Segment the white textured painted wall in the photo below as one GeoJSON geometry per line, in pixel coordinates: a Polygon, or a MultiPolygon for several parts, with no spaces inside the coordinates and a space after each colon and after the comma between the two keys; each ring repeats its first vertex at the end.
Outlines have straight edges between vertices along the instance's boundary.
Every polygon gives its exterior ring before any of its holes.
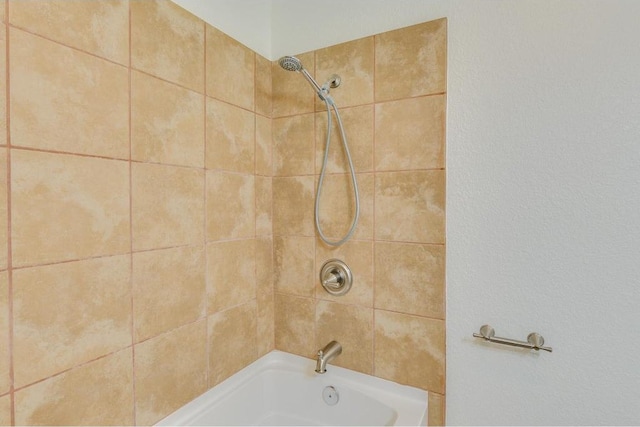
{"type": "MultiPolygon", "coordinates": [[[[449,424],[512,425],[640,424],[640,2],[632,0],[522,0],[516,1],[440,0],[272,0],[272,59],[444,16],[449,19],[447,158],[448,186],[447,209],[447,415],[449,424]],[[555,352],[539,354],[485,345],[470,337],[484,322],[494,325],[498,335],[521,339],[534,330],[542,333],[555,352]]],[[[241,2],[237,0],[238,17],[227,32],[236,38],[256,30],[242,21],[241,2]]]]}
{"type": "Polygon", "coordinates": [[[266,58],[271,59],[271,2],[267,0],[171,0],[174,2],[245,45],[249,47],[266,58]]]}

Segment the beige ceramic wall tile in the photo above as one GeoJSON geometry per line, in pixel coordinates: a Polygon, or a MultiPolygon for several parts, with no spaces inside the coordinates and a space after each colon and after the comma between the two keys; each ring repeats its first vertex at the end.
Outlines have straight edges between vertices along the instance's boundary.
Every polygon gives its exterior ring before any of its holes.
{"type": "Polygon", "coordinates": [[[203,246],[194,246],[138,253],[133,254],[134,329],[136,342],[141,341],[204,317],[206,300],[205,263],[203,246]]]}
{"type": "MultiPolygon", "coordinates": [[[[340,108],[339,110],[353,163],[356,172],[367,172],[373,170],[374,112],[372,105],[349,108],[340,108]]],[[[326,173],[348,173],[350,169],[344,149],[341,135],[336,117],[332,114],[331,142],[326,169],[326,173]]],[[[327,130],[327,112],[316,113],[316,173],[320,173],[326,148],[327,130]]]]}
{"type": "Polygon", "coordinates": [[[131,137],[131,156],[132,160],[197,167],[204,167],[204,96],[186,89],[133,70],[132,74],[131,137]]]}
{"type": "Polygon", "coordinates": [[[346,305],[328,301],[318,301],[316,308],[316,348],[320,349],[333,340],[337,341],[341,344],[343,349],[342,354],[331,362],[332,364],[372,375],[373,369],[373,309],[351,305],[346,305]]]}
{"type": "Polygon", "coordinates": [[[128,255],[118,256],[16,270],[13,274],[14,312],[14,363],[15,385],[19,387],[32,383],[109,353],[131,345],[131,314],[130,263],[128,255]]]}
{"type": "Polygon", "coordinates": [[[204,90],[204,43],[205,33],[203,21],[183,9],[173,2],[165,0],[130,1],[131,17],[131,63],[132,67],[197,91],[203,94],[204,90]]]}
{"type": "Polygon", "coordinates": [[[272,62],[256,53],[256,63],[255,67],[256,77],[255,82],[256,86],[255,101],[255,112],[266,117],[272,117],[272,62]]]}
{"type": "Polygon", "coordinates": [[[441,319],[445,319],[445,247],[441,245],[430,245],[399,243],[377,242],[375,252],[376,289],[375,294],[375,304],[376,308],[441,319]]]}
{"type": "MultiPolygon", "coordinates": [[[[331,240],[338,241],[347,234],[352,224],[355,212],[355,201],[353,187],[350,174],[340,174],[338,175],[325,175],[323,182],[319,208],[320,216],[320,222],[323,233],[331,240]]],[[[360,211],[354,237],[360,239],[373,239],[374,187],[374,174],[357,174],[356,179],[358,186],[360,206],[360,211]]]]}
{"type": "Polygon", "coordinates": [[[254,237],[256,228],[255,185],[255,176],[213,171],[207,171],[207,196],[206,200],[207,206],[206,216],[207,230],[207,240],[212,241],[224,239],[254,237]]]}
{"type": "Polygon", "coordinates": [[[302,177],[273,178],[273,231],[274,235],[297,235],[314,236],[314,199],[315,195],[314,180],[314,176],[304,176],[302,177]]]}
{"type": "Polygon", "coordinates": [[[9,299],[8,276],[6,271],[0,272],[0,395],[9,392],[11,382],[10,379],[10,368],[9,360],[10,356],[9,349],[9,337],[10,333],[9,326],[9,299]]]}
{"type": "Polygon", "coordinates": [[[376,310],[375,315],[375,346],[374,359],[376,376],[439,393],[444,393],[445,383],[445,321],[412,316],[405,314],[376,310]]]}
{"type": "Polygon", "coordinates": [[[0,398],[0,425],[7,426],[11,425],[11,404],[10,395],[6,395],[1,397],[0,398]]]}
{"type": "Polygon", "coordinates": [[[303,237],[289,236],[287,237],[274,237],[274,285],[277,292],[307,297],[314,297],[314,292],[315,275],[314,270],[314,237],[303,237]]]}
{"type": "Polygon", "coordinates": [[[446,92],[446,70],[447,22],[444,18],[380,34],[375,36],[375,66],[376,80],[375,95],[376,101],[391,100],[436,93],[446,92]]]}
{"type": "Polygon", "coordinates": [[[7,165],[7,148],[0,148],[0,270],[6,269],[8,264],[8,204],[7,165]]]}
{"type": "Polygon", "coordinates": [[[256,299],[256,278],[255,239],[243,240],[211,243],[207,247],[207,277],[208,309],[209,315],[256,299]]]}
{"type": "Polygon", "coordinates": [[[314,173],[315,137],[314,130],[314,114],[307,114],[290,117],[273,119],[273,176],[310,175],[314,173]]]}
{"type": "MultiPolygon", "coordinates": [[[[7,125],[6,102],[7,98],[6,73],[7,72],[6,68],[6,31],[0,34],[0,145],[5,145],[7,142],[7,125]]],[[[0,4],[0,11],[4,11],[4,5],[0,4]]]]}
{"type": "Polygon", "coordinates": [[[16,425],[133,425],[133,378],[131,349],[127,349],[82,366],[16,392],[15,397],[15,417],[16,425]]]}
{"type": "Polygon", "coordinates": [[[209,354],[209,387],[214,386],[251,363],[257,359],[257,313],[255,301],[211,315],[208,320],[209,342],[210,349],[209,354]]]}
{"type": "MultiPolygon", "coordinates": [[[[316,73],[318,82],[320,86],[334,74],[340,75],[342,81],[341,85],[334,89],[329,90],[331,95],[339,107],[345,107],[372,103],[374,98],[374,37],[367,37],[321,49],[316,51],[316,73]]],[[[316,97],[316,110],[322,110],[326,109],[325,103],[316,97]]]]}
{"type": "Polygon", "coordinates": [[[199,244],[203,242],[204,201],[204,172],[200,170],[173,166],[133,163],[132,168],[132,224],[133,246],[134,250],[143,250],[191,244],[199,244]]]}
{"type": "Polygon", "coordinates": [[[272,178],[268,177],[256,176],[255,181],[256,191],[255,189],[256,203],[256,235],[272,235],[272,178]]]}
{"type": "Polygon", "coordinates": [[[5,22],[6,18],[6,5],[5,7],[6,1],[5,4],[0,4],[0,21],[5,22]]]}
{"type": "Polygon", "coordinates": [[[13,145],[43,149],[127,159],[129,155],[129,105],[128,72],[126,68],[30,34],[11,28],[10,39],[11,47],[10,62],[11,94],[11,136],[13,145]]]}
{"type": "Polygon", "coordinates": [[[275,296],[275,349],[307,357],[313,357],[317,351],[315,347],[315,299],[297,297],[276,293],[275,296]]]}
{"type": "Polygon", "coordinates": [[[207,332],[206,319],[202,320],[171,331],[137,345],[135,349],[136,425],[151,425],[200,395],[207,389],[207,332]]]}
{"type": "Polygon", "coordinates": [[[275,348],[274,313],[273,260],[273,240],[271,236],[266,237],[261,237],[256,240],[256,270],[257,292],[257,343],[259,356],[266,354],[275,348]]]}
{"type": "Polygon", "coordinates": [[[428,426],[445,426],[445,396],[431,392],[430,391],[428,399],[428,426]]]}
{"type": "Polygon", "coordinates": [[[375,206],[376,224],[376,239],[428,243],[445,243],[445,171],[414,171],[412,172],[382,173],[376,174],[375,206]]]}
{"type": "Polygon", "coordinates": [[[272,119],[257,115],[256,115],[256,158],[255,173],[259,175],[269,176],[269,177],[273,175],[272,146],[272,119]]]}
{"type": "Polygon", "coordinates": [[[400,170],[445,168],[445,124],[446,100],[444,95],[437,95],[377,104],[376,109],[375,130],[376,134],[375,161],[377,170],[400,170]]]}
{"type": "Polygon", "coordinates": [[[325,291],[320,282],[316,274],[314,278],[316,298],[328,300],[345,304],[354,304],[365,307],[373,307],[373,301],[374,275],[373,266],[373,242],[369,241],[364,241],[350,240],[346,243],[338,247],[325,245],[318,238],[316,241],[316,269],[318,273],[326,261],[333,259],[339,259],[346,263],[352,271],[354,280],[351,288],[347,294],[342,296],[334,296],[325,291]]]}
{"type": "Polygon", "coordinates": [[[11,190],[12,194],[12,258],[14,267],[47,263],[128,252],[130,246],[129,215],[129,167],[128,162],[57,154],[12,150],[11,190]]]}
{"type": "MultiPolygon", "coordinates": [[[[314,90],[300,73],[283,70],[276,59],[272,64],[273,117],[280,117],[313,112],[314,110],[314,101],[317,96],[314,90]]],[[[302,54],[295,56],[301,61],[304,68],[313,76],[315,67],[315,56],[313,52],[302,54]]]]}
{"type": "Polygon", "coordinates": [[[252,111],[254,110],[255,66],[255,53],[245,46],[212,26],[206,25],[206,87],[207,95],[230,103],[252,111]]]}
{"type": "Polygon", "coordinates": [[[10,1],[10,23],[63,44],[74,47],[125,65],[129,64],[129,2],[125,0],[110,0],[97,2],[80,0],[51,0],[47,1],[10,1]]]}
{"type": "Polygon", "coordinates": [[[256,238],[256,273],[257,293],[260,295],[266,296],[274,292],[274,271],[273,248],[273,240],[272,236],[264,236],[256,238]]]}
{"type": "Polygon", "coordinates": [[[207,168],[254,174],[255,166],[255,114],[235,106],[209,98],[207,98],[207,110],[206,163],[207,168]]]}

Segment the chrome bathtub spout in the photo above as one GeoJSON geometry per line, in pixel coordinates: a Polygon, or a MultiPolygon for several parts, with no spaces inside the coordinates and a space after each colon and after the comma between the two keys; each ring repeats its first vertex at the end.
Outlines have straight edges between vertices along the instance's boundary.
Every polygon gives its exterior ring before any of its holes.
{"type": "Polygon", "coordinates": [[[322,349],[318,351],[317,356],[317,362],[315,372],[322,374],[326,373],[326,367],[327,363],[334,359],[342,353],[342,348],[341,344],[336,341],[331,341],[322,349]]]}

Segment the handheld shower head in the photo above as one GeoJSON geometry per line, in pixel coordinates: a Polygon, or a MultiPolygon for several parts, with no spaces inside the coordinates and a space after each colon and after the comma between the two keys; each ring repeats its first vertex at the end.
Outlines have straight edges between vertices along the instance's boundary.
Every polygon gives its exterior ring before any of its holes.
{"type": "Polygon", "coordinates": [[[291,56],[284,56],[278,60],[280,66],[285,70],[290,71],[294,71],[302,73],[305,78],[314,89],[318,95],[322,100],[325,100],[328,93],[328,91],[326,95],[320,86],[302,65],[301,61],[295,57],[291,56]]]}
{"type": "Polygon", "coordinates": [[[279,59],[279,65],[284,69],[288,71],[293,71],[300,72],[303,68],[301,61],[295,57],[291,56],[285,56],[279,59]]]}

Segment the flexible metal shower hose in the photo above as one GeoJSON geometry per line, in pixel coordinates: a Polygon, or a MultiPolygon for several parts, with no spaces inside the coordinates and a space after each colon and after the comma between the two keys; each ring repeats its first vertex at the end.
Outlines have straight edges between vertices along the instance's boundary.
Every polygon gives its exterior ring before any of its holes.
{"type": "Polygon", "coordinates": [[[354,168],[342,122],[338,109],[333,100],[329,95],[322,98],[327,108],[327,136],[322,166],[317,189],[315,203],[315,220],[316,228],[321,239],[325,243],[331,246],[339,246],[345,243],[351,238],[355,231],[358,221],[360,209],[359,193],[354,168]],[[352,184],[354,192],[355,204],[355,211],[350,229],[343,238],[337,241],[330,241],[324,234],[321,229],[319,207],[326,167],[328,162],[328,156],[331,139],[332,118],[331,111],[331,106],[334,109],[339,127],[340,133],[350,170],[352,184]]]}

